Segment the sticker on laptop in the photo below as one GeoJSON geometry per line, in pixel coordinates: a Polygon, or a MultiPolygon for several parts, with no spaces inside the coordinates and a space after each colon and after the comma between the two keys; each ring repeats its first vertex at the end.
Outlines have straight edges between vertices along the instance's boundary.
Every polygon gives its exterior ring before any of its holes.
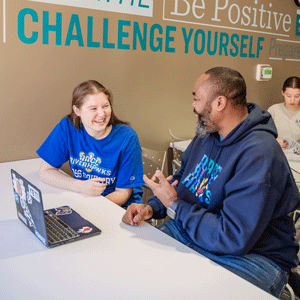
{"type": "MultiPolygon", "coordinates": [[[[19,179],[13,173],[13,186],[15,193],[15,198],[17,201],[17,195],[18,197],[23,199],[26,200],[26,195],[25,188],[23,182],[23,180],[19,179]]],[[[17,202],[19,202],[20,199],[19,198],[17,202]]]]}
{"type": "Polygon", "coordinates": [[[27,220],[18,210],[18,214],[19,218],[23,221],[23,223],[27,225],[27,220]]]}
{"type": "Polygon", "coordinates": [[[78,233],[85,233],[83,234],[90,233],[92,230],[92,228],[86,226],[78,230],[78,233]]]}
{"type": "Polygon", "coordinates": [[[63,206],[61,207],[55,208],[56,212],[55,213],[55,215],[59,216],[57,215],[67,215],[72,214],[72,209],[68,206],[63,206]]]}
{"type": "Polygon", "coordinates": [[[30,227],[34,227],[35,229],[35,224],[33,220],[32,216],[29,209],[28,208],[27,203],[26,206],[24,209],[24,214],[27,219],[29,223],[30,227]]]}
{"type": "Polygon", "coordinates": [[[28,185],[28,192],[31,197],[32,197],[40,203],[40,196],[38,191],[30,185],[28,185]]]}

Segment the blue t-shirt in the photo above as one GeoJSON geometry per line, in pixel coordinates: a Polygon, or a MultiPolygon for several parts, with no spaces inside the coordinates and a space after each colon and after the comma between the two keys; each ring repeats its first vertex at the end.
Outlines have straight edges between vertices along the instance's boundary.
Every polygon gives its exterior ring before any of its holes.
{"type": "Polygon", "coordinates": [[[107,137],[99,140],[92,138],[86,131],[83,125],[78,131],[66,116],[56,126],[38,150],[37,153],[42,159],[55,168],[59,168],[68,160],[75,179],[86,180],[93,178],[104,178],[107,186],[102,195],[105,196],[115,191],[115,188],[133,188],[132,195],[124,205],[127,206],[134,202],[137,203],[142,203],[142,186],[144,185],[141,149],[137,134],[129,125],[115,125],[107,137]]]}

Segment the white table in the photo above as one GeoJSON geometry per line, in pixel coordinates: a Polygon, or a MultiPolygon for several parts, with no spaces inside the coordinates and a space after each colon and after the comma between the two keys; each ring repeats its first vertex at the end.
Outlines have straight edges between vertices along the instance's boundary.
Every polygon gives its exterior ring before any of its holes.
{"type": "Polygon", "coordinates": [[[177,148],[175,149],[182,151],[183,153],[191,142],[193,140],[191,139],[187,140],[185,140],[176,142],[172,142],[170,143],[170,147],[172,147],[177,148]]]}
{"type": "Polygon", "coordinates": [[[173,239],[146,223],[137,228],[124,224],[121,220],[124,210],[103,197],[96,198],[58,189],[45,185],[39,180],[38,173],[40,159],[23,161],[4,163],[0,164],[0,201],[1,205],[0,216],[0,299],[8,300],[29,299],[45,300],[110,299],[151,299],[156,300],[165,299],[220,299],[225,300],[244,299],[267,300],[276,298],[272,296],[216,264],[173,239]],[[62,205],[69,205],[103,231],[100,235],[51,249],[47,249],[17,218],[10,176],[10,167],[14,169],[41,189],[43,193],[44,208],[48,209],[62,205]]]}

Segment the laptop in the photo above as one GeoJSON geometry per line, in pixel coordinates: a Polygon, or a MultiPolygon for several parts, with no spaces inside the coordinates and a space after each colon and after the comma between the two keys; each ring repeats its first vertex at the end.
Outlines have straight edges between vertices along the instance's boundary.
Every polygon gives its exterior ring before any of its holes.
{"type": "Polygon", "coordinates": [[[63,206],[47,210],[43,210],[42,193],[38,188],[12,169],[11,172],[14,195],[16,204],[18,217],[34,234],[44,245],[50,248],[79,240],[101,234],[101,230],[78,214],[78,213],[68,206],[63,206]]]}

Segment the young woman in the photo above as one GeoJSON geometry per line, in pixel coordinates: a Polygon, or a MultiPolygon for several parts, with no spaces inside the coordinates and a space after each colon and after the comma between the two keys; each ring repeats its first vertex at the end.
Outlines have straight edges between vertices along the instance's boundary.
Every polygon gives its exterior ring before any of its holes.
{"type": "Polygon", "coordinates": [[[92,196],[104,196],[119,205],[125,207],[134,202],[141,203],[142,199],[143,171],[141,149],[136,132],[125,122],[118,119],[113,112],[110,94],[106,88],[96,81],[90,80],[77,85],[73,92],[72,109],[70,114],[61,120],[38,150],[37,154],[43,159],[40,169],[40,179],[48,184],[56,187],[86,194],[92,196]],[[74,178],[63,173],[59,169],[68,160],[74,177],[74,178]]]}
{"type": "Polygon", "coordinates": [[[281,103],[273,105],[268,109],[274,121],[278,132],[278,136],[277,140],[284,151],[288,147],[288,143],[284,138],[290,138],[300,143],[300,77],[290,77],[284,82],[282,90],[282,94],[284,98],[284,103],[281,103]]]}

